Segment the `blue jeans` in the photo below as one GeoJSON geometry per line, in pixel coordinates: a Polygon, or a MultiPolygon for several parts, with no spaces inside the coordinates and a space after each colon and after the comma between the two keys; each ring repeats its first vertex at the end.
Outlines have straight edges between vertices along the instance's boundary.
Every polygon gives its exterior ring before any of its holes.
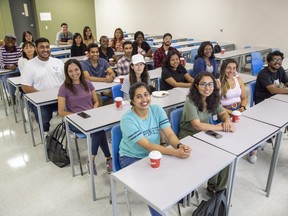
{"type": "MultiPolygon", "coordinates": [[[[123,156],[119,157],[119,159],[121,168],[123,168],[140,160],[142,159],[140,158],[134,158],[126,156],[123,156]]],[[[161,214],[156,211],[156,210],[149,206],[148,205],[151,215],[154,216],[161,216],[161,214]]]]}
{"type": "MultiPolygon", "coordinates": [[[[50,127],[50,120],[51,120],[53,116],[53,112],[58,110],[58,106],[57,102],[56,104],[51,104],[43,106],[41,106],[41,113],[43,124],[43,126],[44,132],[48,132],[50,127]]],[[[34,113],[36,121],[38,121],[37,122],[39,126],[39,119],[37,109],[32,103],[28,102],[28,105],[32,112],[34,113]]]]}
{"type": "MultiPolygon", "coordinates": [[[[96,132],[92,134],[91,133],[92,145],[92,155],[97,155],[97,154],[99,147],[99,145],[104,154],[106,158],[111,157],[111,154],[108,145],[105,131],[103,129],[102,131],[96,132]]],[[[76,127],[70,124],[69,123],[69,127],[73,132],[82,133],[76,127]]]]}

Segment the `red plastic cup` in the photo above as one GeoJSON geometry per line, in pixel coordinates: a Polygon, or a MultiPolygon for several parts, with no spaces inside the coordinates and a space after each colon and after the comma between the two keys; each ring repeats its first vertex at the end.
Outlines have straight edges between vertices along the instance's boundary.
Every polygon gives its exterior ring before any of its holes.
{"type": "Polygon", "coordinates": [[[180,59],[180,63],[185,67],[185,58],[181,57],[180,59]]]}
{"type": "Polygon", "coordinates": [[[155,151],[151,151],[149,155],[150,160],[150,164],[152,168],[158,168],[160,167],[160,163],[162,156],[161,152],[154,150],[155,151]]]}
{"type": "Polygon", "coordinates": [[[236,123],[240,121],[241,112],[236,110],[232,112],[232,122],[236,123]]]}
{"type": "Polygon", "coordinates": [[[119,76],[120,83],[123,84],[124,80],[124,76],[119,76]]]}
{"type": "Polygon", "coordinates": [[[121,109],[123,105],[122,100],[123,102],[123,98],[121,97],[116,97],[115,100],[116,107],[117,109],[121,109]]]}
{"type": "Polygon", "coordinates": [[[225,49],[222,48],[221,50],[221,54],[224,54],[225,53],[225,49]]]}

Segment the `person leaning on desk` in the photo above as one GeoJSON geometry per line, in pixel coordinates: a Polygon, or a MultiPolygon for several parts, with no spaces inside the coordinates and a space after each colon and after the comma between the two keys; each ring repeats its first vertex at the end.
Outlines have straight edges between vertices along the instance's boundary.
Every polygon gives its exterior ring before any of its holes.
{"type": "MultiPolygon", "coordinates": [[[[216,81],[212,73],[207,72],[203,71],[196,75],[193,83],[186,100],[184,104],[183,112],[180,124],[179,138],[181,139],[187,136],[191,136],[201,131],[206,131],[210,130],[217,131],[233,132],[235,129],[231,123],[229,114],[225,111],[220,103],[220,97],[219,90],[217,86],[216,81]],[[209,118],[216,114],[220,117],[223,123],[215,125],[209,123],[209,118]]],[[[207,188],[208,192],[212,194],[225,188],[228,180],[229,170],[228,166],[221,171],[217,174],[208,180],[207,188]]]]}
{"type": "MultiPolygon", "coordinates": [[[[150,105],[151,101],[151,97],[148,85],[141,82],[137,82],[131,86],[129,92],[132,108],[123,115],[120,122],[120,125],[122,133],[122,139],[119,146],[120,166],[123,168],[145,157],[147,157],[150,151],[157,150],[163,154],[170,155],[180,158],[186,158],[190,156],[191,150],[189,146],[182,144],[172,130],[167,116],[163,108],[157,105],[150,105]],[[160,129],[164,133],[173,148],[167,148],[160,145],[160,129]]],[[[149,207],[151,215],[161,215],[156,211],[150,207],[149,207]]]]}

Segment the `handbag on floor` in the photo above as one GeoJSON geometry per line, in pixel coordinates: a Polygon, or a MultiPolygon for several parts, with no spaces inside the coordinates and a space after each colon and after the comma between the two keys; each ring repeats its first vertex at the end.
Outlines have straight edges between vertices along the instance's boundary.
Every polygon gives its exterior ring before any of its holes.
{"type": "Polygon", "coordinates": [[[49,160],[53,162],[56,165],[61,168],[71,163],[68,155],[67,154],[66,149],[63,148],[63,143],[65,136],[66,138],[65,123],[63,122],[59,124],[52,133],[52,134],[47,136],[46,138],[47,148],[47,153],[49,160]]]}
{"type": "Polygon", "coordinates": [[[202,201],[200,205],[198,207],[193,213],[192,216],[227,216],[227,206],[226,189],[225,189],[216,193],[213,197],[206,201],[202,201]]]}

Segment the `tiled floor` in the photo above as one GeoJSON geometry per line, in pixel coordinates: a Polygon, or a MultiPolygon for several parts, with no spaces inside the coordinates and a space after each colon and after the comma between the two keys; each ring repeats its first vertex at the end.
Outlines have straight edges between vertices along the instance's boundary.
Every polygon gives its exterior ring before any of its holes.
{"type": "MultiPolygon", "coordinates": [[[[60,215],[65,216],[92,215],[101,216],[112,215],[112,208],[109,202],[110,183],[109,174],[106,173],[105,160],[103,153],[99,150],[99,155],[96,160],[98,175],[95,179],[97,196],[97,201],[93,202],[91,193],[90,180],[86,172],[86,166],[84,166],[85,176],[78,175],[72,178],[70,165],[62,169],[57,167],[52,162],[46,163],[44,157],[43,146],[40,142],[39,133],[35,124],[36,140],[37,146],[33,148],[30,133],[24,135],[22,121],[16,124],[13,117],[12,108],[9,108],[9,116],[5,117],[3,102],[0,100],[0,168],[1,172],[0,179],[0,215],[11,216],[26,215],[33,216],[60,215]]],[[[255,216],[261,215],[266,216],[274,216],[287,215],[288,187],[288,158],[287,154],[288,148],[288,141],[287,134],[284,134],[277,169],[275,173],[271,195],[267,198],[264,191],[272,150],[271,146],[267,146],[264,151],[260,151],[257,164],[253,165],[247,162],[246,158],[240,161],[235,182],[233,201],[233,205],[230,212],[232,216],[244,215],[255,216]]],[[[147,206],[141,202],[138,198],[130,194],[131,207],[133,215],[140,216],[149,214],[147,206]]],[[[119,215],[128,215],[122,186],[118,188],[118,201],[119,215]]],[[[87,157],[86,140],[81,140],[80,143],[82,161],[86,165],[87,157]]],[[[200,195],[200,199],[207,199],[204,183],[199,189],[200,195]]],[[[182,208],[182,215],[191,215],[194,207],[182,208]]],[[[178,215],[176,205],[169,210],[169,215],[178,215]]],[[[54,126],[60,119],[56,117],[53,121],[54,126]]],[[[79,173],[78,166],[76,172],[79,173]]]]}

